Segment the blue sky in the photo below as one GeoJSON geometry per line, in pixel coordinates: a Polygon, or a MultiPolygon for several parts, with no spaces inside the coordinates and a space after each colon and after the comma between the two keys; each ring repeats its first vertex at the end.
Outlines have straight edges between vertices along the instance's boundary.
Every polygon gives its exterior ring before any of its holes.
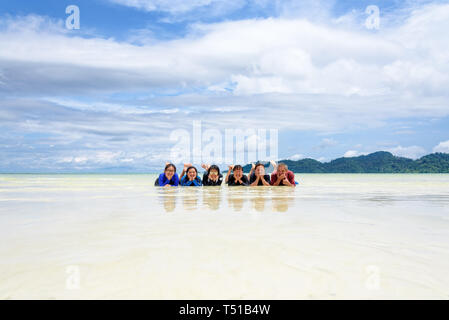
{"type": "Polygon", "coordinates": [[[354,156],[382,150],[401,156],[416,158],[432,152],[449,152],[449,42],[445,31],[449,29],[449,1],[362,1],[174,0],[20,1],[0,2],[0,123],[3,130],[0,139],[0,172],[151,171],[161,168],[175,143],[168,138],[175,129],[192,130],[192,120],[201,120],[204,129],[226,130],[232,128],[279,129],[279,159],[309,157],[325,162],[341,156],[354,156]],[[80,30],[65,29],[67,5],[77,5],[80,9],[80,30]],[[374,29],[365,27],[368,15],[365,11],[369,5],[377,5],[380,13],[380,26],[374,29]]]}

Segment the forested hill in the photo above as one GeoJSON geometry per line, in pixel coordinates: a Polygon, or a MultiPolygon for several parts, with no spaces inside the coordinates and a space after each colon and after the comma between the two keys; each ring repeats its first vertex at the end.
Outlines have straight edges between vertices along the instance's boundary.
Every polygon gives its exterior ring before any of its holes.
{"type": "MultiPolygon", "coordinates": [[[[443,153],[433,153],[416,160],[395,156],[388,152],[380,151],[371,154],[355,157],[345,157],[336,159],[326,163],[323,163],[313,159],[304,159],[295,161],[291,160],[285,160],[279,161],[286,163],[291,171],[298,173],[449,173],[449,154],[443,153]]],[[[252,166],[247,164],[244,168],[244,172],[249,172],[252,166]]],[[[270,165],[266,164],[267,168],[270,165]]]]}

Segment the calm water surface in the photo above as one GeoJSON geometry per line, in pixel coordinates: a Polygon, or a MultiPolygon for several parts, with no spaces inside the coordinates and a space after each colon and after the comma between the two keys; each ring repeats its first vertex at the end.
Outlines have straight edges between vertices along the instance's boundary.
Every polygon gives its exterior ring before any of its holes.
{"type": "Polygon", "coordinates": [[[300,184],[296,189],[284,188],[207,187],[199,188],[153,188],[156,175],[0,175],[0,299],[39,298],[86,299],[101,298],[190,299],[254,299],[427,298],[449,299],[449,175],[310,175],[297,175],[300,184]]]}

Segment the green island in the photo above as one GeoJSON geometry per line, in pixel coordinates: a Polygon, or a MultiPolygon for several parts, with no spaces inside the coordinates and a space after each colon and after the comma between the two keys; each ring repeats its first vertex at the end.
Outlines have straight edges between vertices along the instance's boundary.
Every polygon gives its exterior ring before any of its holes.
{"type": "MultiPolygon", "coordinates": [[[[309,158],[298,160],[283,160],[279,161],[288,165],[289,170],[298,173],[449,173],[449,154],[445,153],[435,153],[427,155],[415,160],[407,158],[395,156],[389,152],[383,151],[379,151],[371,154],[354,157],[342,157],[325,163],[309,158]]],[[[249,172],[251,168],[250,164],[243,166],[244,172],[249,172]]],[[[270,163],[266,163],[265,166],[268,167],[270,163]]]]}

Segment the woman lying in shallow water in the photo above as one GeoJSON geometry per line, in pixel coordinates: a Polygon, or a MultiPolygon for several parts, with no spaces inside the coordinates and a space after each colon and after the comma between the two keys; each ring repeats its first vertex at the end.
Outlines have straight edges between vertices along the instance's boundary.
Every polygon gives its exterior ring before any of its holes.
{"type": "Polygon", "coordinates": [[[199,176],[196,168],[190,164],[185,164],[181,175],[180,184],[182,186],[201,186],[202,182],[199,176]]]}
{"type": "MultiPolygon", "coordinates": [[[[293,172],[289,170],[287,165],[283,163],[277,164],[271,160],[274,170],[270,177],[265,171],[265,166],[261,163],[253,164],[248,178],[243,172],[243,167],[240,165],[230,165],[226,176],[225,181],[228,186],[284,186],[295,187],[297,183],[293,172]]],[[[180,179],[176,173],[176,167],[168,162],[163,172],[155,182],[155,186],[160,186],[164,187],[171,186],[222,186],[223,177],[218,166],[214,165],[203,164],[202,167],[206,170],[203,176],[203,180],[199,177],[197,169],[190,163],[185,164],[180,179]]]]}
{"type": "Polygon", "coordinates": [[[249,182],[247,176],[243,174],[243,169],[241,165],[230,165],[227,173],[225,181],[228,185],[229,186],[248,186],[249,182]],[[232,174],[230,173],[233,172],[232,174]]]}
{"type": "Polygon", "coordinates": [[[218,166],[214,165],[203,164],[202,166],[206,171],[203,176],[203,186],[221,186],[223,178],[223,177],[218,166]]]}
{"type": "Polygon", "coordinates": [[[155,186],[166,187],[174,186],[178,186],[179,184],[179,178],[176,172],[176,166],[170,163],[167,163],[164,170],[164,173],[160,174],[158,178],[157,178],[155,182],[155,186]]]}

